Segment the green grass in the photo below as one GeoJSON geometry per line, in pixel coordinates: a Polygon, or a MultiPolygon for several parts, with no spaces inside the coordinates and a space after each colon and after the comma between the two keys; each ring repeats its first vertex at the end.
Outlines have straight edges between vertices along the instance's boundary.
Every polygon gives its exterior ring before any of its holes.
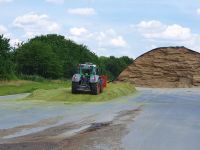
{"type": "Polygon", "coordinates": [[[7,95],[22,93],[30,93],[38,89],[46,89],[44,90],[54,89],[70,87],[70,83],[72,82],[66,81],[50,81],[38,82],[22,80],[15,80],[13,81],[0,81],[0,96],[7,95]]]}
{"type": "Polygon", "coordinates": [[[22,93],[32,93],[31,95],[24,99],[22,99],[27,101],[44,102],[64,102],[68,103],[79,102],[98,102],[110,100],[123,96],[126,96],[132,94],[136,91],[133,85],[128,83],[112,83],[108,84],[108,86],[104,91],[104,92],[98,95],[84,94],[73,94],[72,95],[70,85],[71,87],[71,82],[69,81],[47,81],[39,82],[23,80],[16,80],[12,81],[0,81],[0,96],[5,95],[15,94],[22,93]]]}
{"type": "Polygon", "coordinates": [[[132,94],[136,91],[133,85],[128,83],[110,83],[106,89],[105,88],[104,92],[98,95],[82,94],[72,94],[71,92],[71,88],[61,88],[48,90],[40,89],[35,91],[28,97],[23,100],[33,100],[53,102],[57,102],[62,101],[67,103],[80,102],[98,102],[105,101],[117,98],[122,96],[126,96],[132,94]]]}

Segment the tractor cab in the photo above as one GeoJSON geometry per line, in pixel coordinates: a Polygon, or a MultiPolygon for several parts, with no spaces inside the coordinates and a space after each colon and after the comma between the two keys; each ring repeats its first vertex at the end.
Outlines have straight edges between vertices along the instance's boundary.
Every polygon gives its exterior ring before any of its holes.
{"type": "Polygon", "coordinates": [[[96,71],[97,69],[96,65],[91,64],[87,63],[85,64],[80,64],[78,68],[78,73],[82,75],[82,76],[86,76],[90,77],[90,75],[96,75],[96,71]]]}

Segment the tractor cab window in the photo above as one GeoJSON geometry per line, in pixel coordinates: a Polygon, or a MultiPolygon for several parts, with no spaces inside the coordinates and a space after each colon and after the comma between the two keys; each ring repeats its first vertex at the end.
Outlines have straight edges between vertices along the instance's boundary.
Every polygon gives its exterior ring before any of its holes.
{"type": "Polygon", "coordinates": [[[83,75],[88,75],[92,74],[92,69],[83,69],[82,72],[83,75]]]}
{"type": "Polygon", "coordinates": [[[97,68],[93,66],[81,65],[80,65],[78,69],[78,72],[83,75],[88,76],[92,75],[96,75],[97,72],[96,71],[97,68]]]}

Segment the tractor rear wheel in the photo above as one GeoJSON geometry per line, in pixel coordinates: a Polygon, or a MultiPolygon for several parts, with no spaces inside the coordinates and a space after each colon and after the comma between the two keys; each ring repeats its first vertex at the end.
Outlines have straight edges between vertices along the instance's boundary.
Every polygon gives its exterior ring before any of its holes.
{"type": "Polygon", "coordinates": [[[72,94],[77,94],[79,92],[77,90],[79,83],[75,82],[72,82],[72,87],[71,91],[72,89],[72,94]]]}
{"type": "Polygon", "coordinates": [[[96,83],[92,83],[91,86],[91,94],[96,95],[98,95],[101,91],[101,86],[100,82],[96,83]]]}

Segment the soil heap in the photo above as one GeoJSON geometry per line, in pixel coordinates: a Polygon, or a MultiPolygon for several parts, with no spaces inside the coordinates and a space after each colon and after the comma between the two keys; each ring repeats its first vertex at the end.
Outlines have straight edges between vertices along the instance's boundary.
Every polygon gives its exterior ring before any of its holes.
{"type": "Polygon", "coordinates": [[[143,87],[166,88],[180,88],[193,87],[200,86],[200,53],[194,51],[184,47],[160,47],[162,48],[157,48],[150,51],[144,54],[139,57],[126,69],[121,73],[117,79],[117,81],[128,81],[134,84],[138,87],[143,87]]]}

